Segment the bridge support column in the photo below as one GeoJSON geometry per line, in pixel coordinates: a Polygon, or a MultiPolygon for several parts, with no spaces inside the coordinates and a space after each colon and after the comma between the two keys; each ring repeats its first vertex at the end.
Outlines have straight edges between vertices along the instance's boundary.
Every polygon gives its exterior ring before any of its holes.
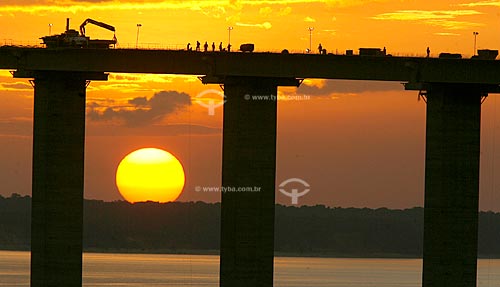
{"type": "Polygon", "coordinates": [[[252,187],[254,191],[234,192],[228,192],[222,193],[221,214],[220,287],[273,286],[274,232],[276,155],[277,103],[277,86],[282,85],[290,85],[299,86],[295,79],[286,81],[266,78],[243,78],[233,77],[224,79],[224,86],[226,101],[224,105],[222,186],[234,189],[252,187]],[[274,98],[263,99],[257,100],[251,96],[273,96],[274,98]]]}
{"type": "Polygon", "coordinates": [[[31,287],[50,287],[55,286],[80,287],[82,283],[82,247],[84,168],[85,112],[86,88],[88,79],[105,80],[108,75],[70,72],[38,72],[34,73],[16,72],[13,76],[22,77],[34,77],[35,94],[34,99],[33,156],[32,196],[31,257],[31,287]]]}
{"type": "Polygon", "coordinates": [[[423,287],[453,286],[476,287],[477,256],[479,177],[480,141],[481,93],[477,86],[458,85],[432,84],[428,90],[427,97],[426,163],[425,168],[425,204],[424,227],[423,274],[423,287]]]}

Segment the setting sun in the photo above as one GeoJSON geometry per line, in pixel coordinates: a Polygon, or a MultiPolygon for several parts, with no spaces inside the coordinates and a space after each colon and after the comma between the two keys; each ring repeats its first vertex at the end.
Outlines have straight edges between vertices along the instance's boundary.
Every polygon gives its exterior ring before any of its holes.
{"type": "Polygon", "coordinates": [[[152,148],[143,148],[130,153],[122,159],[117,169],[116,176],[116,184],[123,198],[132,203],[148,201],[163,202],[175,201],[179,196],[184,188],[185,178],[183,167],[177,158],[168,152],[160,149],[152,148]]]}

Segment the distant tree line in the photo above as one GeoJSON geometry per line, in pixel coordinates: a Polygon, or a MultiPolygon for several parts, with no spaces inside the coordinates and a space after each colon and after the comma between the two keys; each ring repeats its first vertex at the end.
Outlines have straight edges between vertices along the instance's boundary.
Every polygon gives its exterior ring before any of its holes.
{"type": "MultiPolygon", "coordinates": [[[[296,207],[276,205],[275,237],[275,250],[277,255],[307,256],[358,257],[422,257],[423,218],[423,208],[418,207],[402,210],[355,208],[332,208],[321,205],[296,207]]],[[[132,204],[123,201],[107,202],[92,200],[85,200],[84,231],[84,250],[89,251],[110,252],[179,253],[217,253],[220,242],[220,203],[207,203],[199,202],[158,204],[152,202],[132,204]]],[[[29,250],[30,242],[30,229],[31,197],[14,194],[8,198],[0,196],[0,249],[9,250],[29,250]]],[[[479,257],[500,258],[500,213],[481,212],[479,226],[479,257]]]]}

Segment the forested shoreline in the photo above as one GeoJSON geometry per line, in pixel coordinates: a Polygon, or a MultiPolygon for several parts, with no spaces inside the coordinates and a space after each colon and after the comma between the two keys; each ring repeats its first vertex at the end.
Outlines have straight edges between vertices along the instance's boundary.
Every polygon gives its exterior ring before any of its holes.
{"type": "MultiPolygon", "coordinates": [[[[402,210],[358,208],[334,208],[321,205],[296,207],[277,205],[275,224],[275,255],[290,256],[362,257],[394,257],[417,258],[422,257],[423,215],[423,208],[418,207],[402,210]]],[[[95,200],[85,200],[83,250],[93,252],[173,253],[217,254],[220,242],[220,203],[188,202],[178,202],[162,204],[152,202],[132,204],[123,201],[107,202],[95,200]]],[[[0,250],[29,250],[30,242],[30,229],[31,197],[14,194],[9,198],[0,197],[0,250]]],[[[479,257],[500,258],[500,213],[481,212],[479,228],[479,257]]]]}

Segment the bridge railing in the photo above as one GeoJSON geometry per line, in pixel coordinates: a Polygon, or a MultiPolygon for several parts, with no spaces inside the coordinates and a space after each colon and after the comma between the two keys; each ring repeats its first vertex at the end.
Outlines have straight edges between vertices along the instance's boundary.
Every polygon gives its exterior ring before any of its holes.
{"type": "Polygon", "coordinates": [[[46,46],[41,43],[41,40],[37,41],[21,41],[10,39],[0,39],[0,46],[7,46],[26,47],[33,47],[42,48],[46,46]]]}
{"type": "MultiPolygon", "coordinates": [[[[187,50],[187,44],[145,43],[122,43],[118,42],[112,49],[131,49],[154,50],[187,50]]],[[[0,46],[26,47],[33,48],[45,48],[45,45],[41,43],[41,40],[37,41],[22,41],[11,39],[0,39],[0,46]]],[[[398,57],[419,57],[423,58],[427,56],[425,52],[421,53],[405,52],[396,52],[388,51],[388,54],[398,57]]],[[[314,50],[308,53],[306,49],[287,49],[290,54],[319,54],[318,51],[314,50]]],[[[255,52],[262,53],[282,53],[283,49],[256,49],[255,52]]],[[[340,55],[345,55],[345,50],[327,50],[327,54],[340,55]]],[[[473,56],[470,54],[462,54],[462,59],[469,59],[473,56]]],[[[237,45],[232,47],[232,52],[239,52],[239,45],[237,45]]],[[[430,53],[430,57],[437,58],[440,52],[430,53]]],[[[195,45],[191,45],[193,52],[196,47],[196,42],[195,45]]],[[[210,43],[208,51],[213,51],[210,43]]],[[[219,51],[218,44],[215,51],[219,51]]],[[[201,47],[201,52],[203,52],[203,47],[201,47]]],[[[358,56],[358,53],[354,54],[358,56]]]]}
{"type": "Polygon", "coordinates": [[[132,43],[122,43],[118,42],[115,47],[117,49],[135,49],[156,50],[181,50],[186,49],[186,45],[182,44],[176,44],[154,43],[137,43],[139,44],[132,43]]]}

